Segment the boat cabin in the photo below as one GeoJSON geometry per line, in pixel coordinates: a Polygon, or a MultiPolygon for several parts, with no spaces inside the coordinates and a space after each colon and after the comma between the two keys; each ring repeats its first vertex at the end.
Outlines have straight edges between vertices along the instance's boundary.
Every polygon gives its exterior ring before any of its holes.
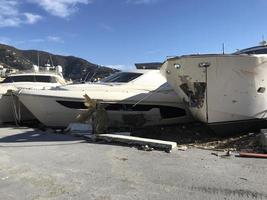
{"type": "Polygon", "coordinates": [[[58,75],[54,74],[38,74],[34,73],[30,74],[27,73],[23,74],[14,74],[10,75],[4,79],[1,83],[10,83],[27,82],[31,82],[36,83],[34,82],[43,83],[56,83],[65,84],[65,82],[64,78],[58,75]]]}

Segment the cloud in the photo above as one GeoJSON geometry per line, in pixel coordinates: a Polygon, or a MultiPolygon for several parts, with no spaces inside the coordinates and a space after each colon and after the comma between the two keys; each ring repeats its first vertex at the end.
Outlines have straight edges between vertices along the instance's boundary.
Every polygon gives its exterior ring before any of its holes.
{"type": "Polygon", "coordinates": [[[88,4],[92,2],[94,0],[29,0],[27,1],[33,3],[37,4],[50,14],[56,16],[63,18],[65,18],[76,12],[78,8],[78,4],[88,4]]]}
{"type": "Polygon", "coordinates": [[[125,2],[137,5],[144,4],[152,4],[157,2],[160,0],[128,0],[125,2]]]}
{"type": "Polygon", "coordinates": [[[30,24],[34,24],[35,23],[41,19],[43,18],[39,15],[34,14],[30,13],[24,13],[24,15],[26,18],[26,23],[30,24]]]}
{"type": "Polygon", "coordinates": [[[37,38],[28,40],[28,42],[36,43],[49,42],[64,43],[64,41],[61,37],[57,36],[48,36],[44,38],[37,38]]]}
{"type": "Polygon", "coordinates": [[[38,43],[45,42],[47,40],[39,38],[34,38],[36,39],[30,39],[29,42],[38,43]]]}
{"type": "Polygon", "coordinates": [[[29,12],[21,12],[20,9],[20,5],[24,4],[24,2],[37,4],[47,12],[52,15],[57,16],[63,18],[65,18],[76,12],[78,9],[78,4],[88,4],[93,2],[95,0],[22,0],[24,1],[18,0],[0,0],[0,28],[3,27],[17,27],[24,24],[34,24],[41,20],[43,17],[37,14],[29,12]]]}
{"type": "Polygon", "coordinates": [[[25,40],[16,41],[4,36],[0,36],[0,43],[7,44],[11,44],[9,45],[15,44],[13,45],[21,44],[38,43],[51,42],[60,43],[64,43],[64,41],[61,37],[55,36],[49,36],[42,38],[36,38],[25,40]]]}
{"type": "Polygon", "coordinates": [[[39,15],[27,12],[25,13],[20,13],[19,10],[19,4],[17,0],[1,0],[0,3],[0,27],[16,27],[21,25],[22,24],[33,24],[40,20],[42,17],[39,15]]]}
{"type": "Polygon", "coordinates": [[[113,32],[115,30],[110,26],[106,24],[102,23],[98,25],[100,26],[100,28],[109,32],[113,32]]]}
{"type": "Polygon", "coordinates": [[[63,39],[57,36],[48,36],[47,39],[47,41],[53,42],[64,43],[64,41],[62,40],[63,39]]]}

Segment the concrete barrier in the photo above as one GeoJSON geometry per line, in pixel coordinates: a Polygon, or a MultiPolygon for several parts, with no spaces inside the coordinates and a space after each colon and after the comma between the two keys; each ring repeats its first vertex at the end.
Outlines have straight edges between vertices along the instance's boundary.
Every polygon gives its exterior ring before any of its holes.
{"type": "Polygon", "coordinates": [[[140,146],[144,145],[148,145],[148,146],[159,150],[163,150],[167,152],[172,152],[170,151],[178,147],[176,142],[167,141],[152,139],[138,137],[122,135],[106,134],[97,134],[99,135],[95,135],[95,139],[98,140],[104,140],[108,142],[117,142],[129,144],[134,145],[140,145],[140,146]]]}

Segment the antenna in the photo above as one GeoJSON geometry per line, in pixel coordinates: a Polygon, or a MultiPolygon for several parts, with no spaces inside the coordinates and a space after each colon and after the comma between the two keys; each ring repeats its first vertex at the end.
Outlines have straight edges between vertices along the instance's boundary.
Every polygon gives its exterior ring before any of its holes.
{"type": "Polygon", "coordinates": [[[50,57],[51,62],[52,66],[53,68],[54,66],[53,61],[51,55],[49,55],[50,57]]]}
{"type": "Polygon", "coordinates": [[[90,83],[98,71],[100,67],[98,64],[97,67],[94,71],[93,75],[90,77],[89,81],[90,83]]]}
{"type": "Polygon", "coordinates": [[[262,35],[262,40],[259,44],[262,46],[266,46],[267,44],[267,42],[265,40],[264,35],[262,35]]]}
{"type": "Polygon", "coordinates": [[[39,68],[39,51],[37,51],[37,62],[39,68]]]}
{"type": "Polygon", "coordinates": [[[87,82],[85,81],[87,80],[90,73],[90,71],[88,72],[87,73],[85,77],[83,82],[87,82]]]}

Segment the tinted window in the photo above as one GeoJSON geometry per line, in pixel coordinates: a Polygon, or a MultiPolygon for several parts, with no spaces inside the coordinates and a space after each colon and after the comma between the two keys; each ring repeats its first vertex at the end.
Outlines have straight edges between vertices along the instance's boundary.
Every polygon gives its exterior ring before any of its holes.
{"type": "Polygon", "coordinates": [[[123,83],[129,82],[133,80],[142,75],[141,73],[133,73],[123,72],[121,73],[117,73],[106,78],[101,81],[102,82],[125,82],[123,83]]]}
{"type": "Polygon", "coordinates": [[[13,81],[14,82],[34,82],[34,77],[32,76],[14,76],[12,77],[13,81]]]}
{"type": "Polygon", "coordinates": [[[3,83],[9,83],[13,82],[12,78],[10,77],[5,78],[2,82],[3,83]]]}
{"type": "Polygon", "coordinates": [[[259,49],[257,50],[252,50],[244,52],[244,53],[251,54],[267,54],[267,49],[259,49]]]}
{"type": "Polygon", "coordinates": [[[38,82],[54,83],[56,83],[56,78],[54,77],[48,76],[44,76],[36,75],[35,77],[35,81],[38,82]]]}
{"type": "MultiPolygon", "coordinates": [[[[183,116],[187,115],[186,114],[185,110],[180,108],[168,106],[148,105],[144,105],[124,104],[105,104],[107,103],[103,104],[106,106],[106,110],[111,111],[141,111],[146,112],[144,111],[149,111],[154,108],[156,108],[160,109],[160,113],[162,117],[163,118],[167,119],[168,118],[173,118],[183,116]]],[[[84,102],[70,101],[56,101],[60,104],[66,107],[74,109],[87,109],[87,108],[84,104],[84,102]]]]}
{"type": "Polygon", "coordinates": [[[239,51],[233,54],[267,54],[267,48],[265,47],[251,47],[253,48],[244,49],[239,51]]]}
{"type": "Polygon", "coordinates": [[[48,76],[35,76],[35,81],[38,82],[50,82],[50,77],[48,76]]]}
{"type": "Polygon", "coordinates": [[[52,83],[56,83],[58,82],[56,77],[51,76],[35,75],[36,76],[33,75],[29,76],[14,76],[8,77],[1,82],[3,83],[20,82],[39,82],[52,83]]]}

